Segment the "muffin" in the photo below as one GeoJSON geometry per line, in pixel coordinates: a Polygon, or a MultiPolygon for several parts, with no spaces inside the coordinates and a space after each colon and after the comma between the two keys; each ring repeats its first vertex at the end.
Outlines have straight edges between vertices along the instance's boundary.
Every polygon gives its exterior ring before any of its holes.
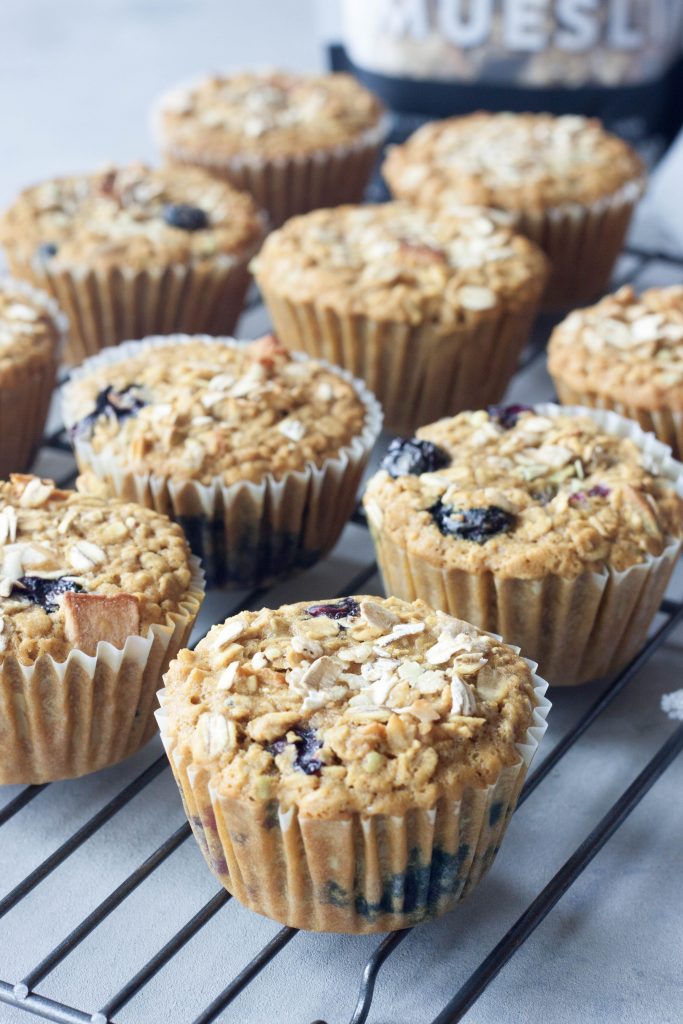
{"type": "Polygon", "coordinates": [[[231,332],[241,311],[249,281],[248,262],[260,246],[264,232],[263,220],[250,196],[194,168],[153,170],[139,163],[98,173],[48,181],[23,191],[0,220],[0,239],[13,272],[54,296],[68,316],[71,328],[66,358],[73,363],[121,340],[157,332],[184,331],[231,332]]]}
{"type": "Polygon", "coordinates": [[[498,639],[417,602],[352,597],[315,604],[302,603],[240,614],[215,627],[194,651],[181,651],[165,677],[158,716],[162,738],[193,830],[208,864],[220,882],[247,907],[290,926],[320,931],[363,933],[402,929],[447,911],[474,888],[494,860],[532,758],[544,732],[549,703],[543,696],[547,685],[534,674],[535,667],[498,639]]]}
{"type": "Polygon", "coordinates": [[[500,209],[510,213],[515,228],[543,247],[551,262],[552,272],[543,304],[550,309],[591,301],[607,288],[636,203],[643,191],[645,171],[639,157],[624,141],[606,132],[598,120],[571,115],[492,113],[480,112],[427,124],[416,131],[405,144],[392,148],[383,166],[383,174],[394,196],[448,211],[452,204],[472,203],[500,209]]]}
{"type": "Polygon", "coordinates": [[[652,288],[638,297],[629,285],[591,307],[573,312],[553,331],[548,350],[548,367],[561,401],[565,403],[612,409],[638,422],[643,429],[654,432],[660,440],[669,445],[678,459],[683,451],[683,285],[665,288],[652,288]]]}
{"type": "Polygon", "coordinates": [[[30,466],[43,434],[62,346],[66,331],[66,321],[54,302],[46,295],[21,282],[0,276],[0,480],[12,472],[25,470],[30,466]]]}
{"type": "Polygon", "coordinates": [[[498,633],[536,660],[551,685],[572,685],[600,677],[624,667],[642,646],[681,548],[683,529],[683,467],[671,458],[669,449],[618,414],[549,405],[500,407],[461,414],[421,429],[415,439],[393,441],[381,469],[369,482],[363,501],[387,591],[409,601],[420,597],[435,607],[498,633]]]}
{"type": "Polygon", "coordinates": [[[269,237],[252,267],[281,342],[291,349],[301,349],[340,365],[364,380],[383,404],[388,429],[405,434],[439,416],[501,399],[526,341],[546,279],[546,260],[538,248],[479,210],[462,209],[458,215],[445,217],[398,202],[318,211],[293,219],[269,237]]]}
{"type": "Polygon", "coordinates": [[[171,164],[195,164],[251,193],[276,227],[293,215],[320,207],[361,200],[387,129],[380,102],[348,73],[307,76],[280,71],[267,71],[208,77],[191,84],[178,86],[160,99],[153,114],[153,128],[159,148],[171,164]]]}
{"type": "Polygon", "coordinates": [[[333,546],[353,509],[359,482],[382,421],[379,406],[363,385],[340,371],[319,362],[291,356],[270,337],[246,347],[226,338],[173,336],[128,343],[86,362],[65,389],[63,406],[81,473],[78,488],[135,501],[168,514],[182,525],[211,582],[250,587],[310,566],[333,546]]]}
{"type": "Polygon", "coordinates": [[[203,597],[202,577],[179,527],[155,512],[121,501],[106,501],[57,489],[51,480],[14,474],[8,482],[0,482],[0,784],[45,782],[84,775],[121,760],[139,749],[154,733],[155,694],[165,668],[187,641],[203,597]]]}

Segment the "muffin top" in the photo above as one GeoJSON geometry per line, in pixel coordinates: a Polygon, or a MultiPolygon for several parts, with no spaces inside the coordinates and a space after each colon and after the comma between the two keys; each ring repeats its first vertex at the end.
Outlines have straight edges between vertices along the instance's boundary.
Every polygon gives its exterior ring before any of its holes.
{"type": "Polygon", "coordinates": [[[441,794],[457,798],[465,786],[483,787],[494,781],[503,766],[520,762],[516,744],[524,741],[537,704],[532,673],[526,661],[495,637],[432,609],[420,601],[409,603],[395,598],[353,597],[321,603],[302,603],[256,612],[244,612],[213,628],[194,651],[181,651],[165,678],[163,736],[180,759],[208,769],[213,787],[222,795],[259,801],[277,800],[283,811],[295,805],[302,814],[330,819],[354,811],[372,814],[400,814],[412,807],[433,808],[441,794]]]}
{"type": "Polygon", "coordinates": [[[190,479],[210,485],[218,477],[224,485],[243,481],[260,482],[267,473],[279,478],[288,471],[304,470],[309,463],[320,466],[359,436],[370,421],[369,409],[356,385],[342,373],[317,361],[293,357],[270,336],[246,346],[227,339],[176,336],[152,345],[145,341],[126,345],[112,361],[95,358],[67,388],[64,399],[64,415],[77,442],[88,442],[96,454],[104,453],[132,471],[190,479]]]}
{"type": "Polygon", "coordinates": [[[394,195],[424,203],[470,202],[517,211],[549,207],[568,202],[586,204],[611,195],[630,182],[640,182],[644,174],[643,166],[635,153],[624,141],[606,132],[599,121],[575,115],[524,114],[479,112],[469,115],[429,123],[418,129],[403,145],[392,148],[383,166],[383,173],[394,195]]]}
{"type": "Polygon", "coordinates": [[[622,570],[662,553],[666,546],[683,533],[683,502],[675,487],[680,465],[640,449],[632,439],[605,432],[585,409],[585,415],[559,412],[558,406],[539,413],[530,407],[518,405],[464,413],[421,428],[413,440],[393,442],[379,472],[371,479],[363,499],[371,527],[434,565],[474,573],[490,571],[502,576],[531,579],[553,574],[571,579],[585,571],[622,570]]]}
{"type": "Polygon", "coordinates": [[[665,288],[652,288],[638,297],[629,285],[588,308],[574,311],[553,331],[548,350],[548,368],[551,373],[582,393],[588,391],[627,403],[651,409],[668,408],[683,412],[683,285],[677,285],[665,288]]]}
{"type": "Polygon", "coordinates": [[[381,320],[399,320],[417,324],[426,319],[445,328],[477,317],[498,315],[501,306],[523,305],[542,291],[547,271],[546,258],[533,243],[516,234],[491,211],[461,209],[459,215],[446,217],[419,210],[401,202],[375,205],[349,206],[319,210],[293,218],[269,236],[253,266],[257,280],[264,288],[295,301],[308,302],[343,313],[359,313],[381,320]]]}
{"type": "Polygon", "coordinates": [[[309,76],[280,71],[244,72],[227,76],[210,76],[192,85],[180,86],[161,97],[157,125],[161,145],[172,152],[174,147],[182,150],[185,157],[195,155],[200,161],[228,158],[235,155],[253,155],[273,157],[323,150],[352,143],[365,133],[377,128],[382,112],[380,101],[350,75],[343,73],[309,76]]]}
{"type": "Polygon", "coordinates": [[[45,294],[11,278],[0,277],[0,386],[11,386],[15,374],[45,363],[57,357],[59,344],[66,330],[66,321],[54,302],[45,294]]]}
{"type": "Polygon", "coordinates": [[[138,163],[93,174],[54,179],[24,190],[0,220],[0,242],[10,248],[14,257],[29,263],[48,264],[51,270],[79,266],[99,268],[116,265],[139,268],[222,258],[245,259],[257,249],[265,233],[262,218],[251,196],[195,168],[181,167],[154,169],[138,163]]]}
{"type": "Polygon", "coordinates": [[[42,653],[62,662],[73,648],[93,656],[100,639],[122,648],[128,635],[146,635],[151,624],[165,624],[170,616],[183,613],[187,601],[198,603],[192,580],[191,555],[181,529],[162,515],[132,503],[100,499],[58,489],[52,481],[26,475],[13,475],[9,482],[0,482],[0,661],[14,655],[22,665],[31,665],[42,653]]]}

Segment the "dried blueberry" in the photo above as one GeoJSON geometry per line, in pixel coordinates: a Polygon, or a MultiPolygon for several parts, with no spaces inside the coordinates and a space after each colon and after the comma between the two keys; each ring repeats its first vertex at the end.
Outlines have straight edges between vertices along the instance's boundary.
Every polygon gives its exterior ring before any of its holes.
{"type": "Polygon", "coordinates": [[[68,591],[82,592],[82,586],[70,578],[62,577],[55,579],[49,579],[33,576],[24,576],[19,579],[12,589],[12,596],[16,598],[26,598],[32,603],[40,606],[48,613],[56,611],[59,607],[57,598],[68,591]]]}
{"type": "MultiPolygon", "coordinates": [[[[294,764],[297,769],[308,775],[318,775],[324,764],[316,756],[322,745],[314,729],[302,724],[297,726],[292,730],[301,740],[295,744],[296,752],[294,764]]],[[[288,744],[286,737],[282,737],[267,745],[268,751],[274,756],[283,752],[288,744]]]]}
{"type": "Polygon", "coordinates": [[[56,243],[52,242],[44,242],[39,245],[37,251],[38,258],[43,261],[47,260],[55,256],[58,251],[58,247],[56,243]]]}
{"type": "Polygon", "coordinates": [[[516,424],[520,415],[524,412],[534,412],[533,407],[525,404],[512,404],[505,406],[500,406],[490,405],[487,410],[490,418],[498,423],[503,429],[508,430],[513,428],[516,424]]]}
{"type": "Polygon", "coordinates": [[[416,438],[406,439],[395,438],[390,443],[386,454],[380,465],[394,478],[404,475],[419,475],[423,473],[436,471],[449,465],[451,461],[450,455],[437,445],[429,441],[416,438]]]}
{"type": "Polygon", "coordinates": [[[208,219],[206,213],[200,208],[180,203],[182,204],[168,204],[164,206],[163,213],[163,219],[170,226],[190,232],[207,228],[208,224],[208,219]]]}
{"type": "Polygon", "coordinates": [[[357,617],[360,613],[360,608],[358,603],[354,598],[348,597],[336,602],[309,606],[306,610],[307,614],[313,617],[328,617],[335,620],[348,617],[357,617]]]}
{"type": "Polygon", "coordinates": [[[482,544],[496,534],[509,531],[514,527],[516,517],[497,506],[491,506],[480,508],[457,509],[452,506],[444,505],[440,500],[428,510],[443,536],[452,536],[482,544]]]}
{"type": "Polygon", "coordinates": [[[135,415],[147,403],[135,393],[135,389],[139,389],[139,385],[131,384],[119,391],[110,385],[101,390],[96,397],[94,410],[71,427],[71,434],[80,434],[89,432],[94,426],[97,420],[104,415],[113,416],[119,421],[135,415]]]}
{"type": "Polygon", "coordinates": [[[610,488],[604,485],[599,484],[593,486],[587,491],[577,491],[569,497],[569,502],[574,505],[583,503],[588,498],[604,498],[610,495],[610,488]]]}

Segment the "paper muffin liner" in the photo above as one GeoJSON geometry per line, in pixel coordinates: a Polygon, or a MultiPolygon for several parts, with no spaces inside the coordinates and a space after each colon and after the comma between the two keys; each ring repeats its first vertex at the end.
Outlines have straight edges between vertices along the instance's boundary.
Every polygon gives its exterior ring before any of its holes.
{"type": "Polygon", "coordinates": [[[123,760],[143,746],[155,732],[156,691],[171,660],[186,645],[204,596],[204,578],[197,559],[191,558],[192,575],[187,594],[176,613],[169,614],[165,624],[153,624],[145,636],[129,636],[122,649],[101,640],[93,657],[73,649],[61,663],[45,653],[31,666],[23,666],[15,655],[5,656],[0,667],[0,784],[37,784],[86,775],[123,760]]]}
{"type": "Polygon", "coordinates": [[[478,884],[495,859],[531,762],[543,736],[550,704],[545,695],[547,684],[535,674],[536,664],[527,661],[533,675],[536,706],[524,742],[517,745],[521,760],[503,768],[493,784],[479,788],[467,786],[458,799],[442,797],[432,809],[413,808],[403,815],[365,815],[355,812],[332,820],[305,816],[292,807],[284,811],[275,799],[260,804],[219,795],[208,770],[180,754],[167,730],[163,690],[158,694],[160,709],[157,714],[161,736],[196,839],[213,874],[244,906],[288,926],[315,931],[370,933],[399,930],[448,912],[478,884]]]}
{"type": "Polygon", "coordinates": [[[315,150],[271,157],[246,153],[220,158],[206,152],[198,154],[170,141],[165,135],[161,116],[165,100],[170,94],[165,94],[152,111],[151,126],[156,142],[168,163],[197,166],[227,181],[235,187],[250,192],[258,205],[267,212],[272,227],[278,227],[292,216],[318,208],[358,202],[362,200],[382,146],[388,134],[390,122],[386,116],[349,142],[315,150]]]}
{"type": "MultiPolygon", "coordinates": [[[[279,479],[268,473],[259,484],[245,481],[225,485],[218,476],[208,484],[167,476],[134,473],[107,452],[96,453],[87,439],[75,436],[72,443],[85,488],[90,473],[105,486],[107,493],[165,513],[183,526],[192,550],[201,558],[209,583],[248,587],[281,578],[315,563],[333,547],[352,513],[361,478],[383,420],[379,404],[362,383],[335,366],[325,368],[352,383],[366,410],[364,428],[335,457],[329,458],[319,467],[309,463],[305,470],[285,472],[279,479]]],[[[197,340],[213,344],[239,344],[232,339],[172,335],[124,343],[89,360],[72,374],[72,381],[136,355],[144,348],[158,348],[197,340]]],[[[63,408],[67,426],[72,425],[69,416],[69,385],[65,386],[63,408]]]]}
{"type": "Polygon", "coordinates": [[[279,340],[287,347],[336,364],[364,380],[383,406],[386,430],[408,436],[419,426],[466,409],[486,406],[500,401],[515,370],[522,350],[528,339],[540,296],[540,290],[526,305],[514,310],[476,313],[464,323],[446,332],[437,330],[431,323],[413,324],[375,320],[360,314],[341,314],[329,308],[318,308],[314,302],[294,302],[258,282],[279,340]]]}
{"type": "Polygon", "coordinates": [[[683,412],[669,408],[654,409],[622,402],[605,395],[594,392],[576,390],[562,380],[555,374],[553,380],[559,398],[563,405],[577,405],[606,410],[611,410],[638,423],[644,431],[654,433],[660,441],[670,447],[675,458],[680,459],[683,454],[683,412]]]}
{"type": "Polygon", "coordinates": [[[639,179],[628,183],[615,193],[588,205],[568,203],[542,210],[527,209],[519,213],[512,212],[514,228],[539,245],[551,261],[551,273],[542,302],[543,310],[555,310],[587,304],[608,289],[614,266],[622,248],[635,206],[643,192],[644,182],[639,179]]]}
{"type": "Polygon", "coordinates": [[[150,266],[137,269],[124,264],[101,268],[81,266],[61,269],[50,266],[49,260],[23,263],[9,250],[8,258],[13,272],[53,295],[69,319],[70,330],[66,351],[66,362],[73,365],[106,348],[132,337],[174,332],[220,334],[231,333],[242,311],[251,276],[248,268],[249,262],[260,246],[262,237],[257,244],[234,255],[218,254],[210,259],[158,267],[150,266]]]}
{"type": "MultiPolygon", "coordinates": [[[[521,649],[539,663],[540,670],[551,685],[565,686],[576,685],[614,673],[625,666],[642,647],[683,545],[683,538],[669,538],[662,553],[620,572],[607,568],[598,572],[587,571],[571,579],[549,574],[538,579],[511,578],[493,572],[471,573],[460,569],[439,567],[388,537],[371,511],[367,516],[386,592],[409,601],[419,598],[438,609],[465,620],[485,630],[501,634],[506,642],[520,645],[521,649]]],[[[657,471],[675,481],[676,492],[683,497],[683,466],[672,459],[670,449],[650,434],[644,433],[638,425],[613,412],[537,403],[534,407],[542,416],[584,414],[594,420],[608,433],[632,439],[657,467],[657,471]]]]}
{"type": "Polygon", "coordinates": [[[12,372],[10,384],[6,387],[0,380],[0,479],[7,479],[12,472],[24,472],[31,464],[42,439],[58,368],[67,336],[68,325],[66,318],[57,305],[47,294],[34,288],[24,281],[12,279],[11,283],[16,292],[43,309],[53,322],[56,334],[56,343],[48,358],[41,362],[35,360],[32,366],[18,367],[12,372]]]}

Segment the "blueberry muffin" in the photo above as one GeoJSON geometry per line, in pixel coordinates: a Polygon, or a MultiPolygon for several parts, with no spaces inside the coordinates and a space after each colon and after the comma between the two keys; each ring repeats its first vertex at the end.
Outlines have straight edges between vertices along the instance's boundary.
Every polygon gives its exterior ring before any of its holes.
{"type": "Polygon", "coordinates": [[[155,691],[170,660],[187,641],[203,596],[202,578],[179,527],[165,517],[133,504],[88,497],[56,488],[52,481],[15,473],[9,482],[0,482],[0,783],[39,783],[87,774],[133,754],[154,732],[155,691]]]}
{"type": "Polygon", "coordinates": [[[290,926],[321,931],[372,932],[400,929],[446,912],[474,888],[493,861],[543,731],[549,704],[532,665],[495,637],[417,602],[365,596],[242,613],[213,628],[194,651],[182,651],[167,672],[159,716],[161,735],[195,834],[213,874],[246,906],[290,926]]]}
{"type": "Polygon", "coordinates": [[[267,211],[272,226],[278,226],[291,216],[317,208],[361,200],[387,129],[382,108],[376,97],[347,73],[309,76],[281,71],[256,72],[250,71],[225,76],[213,75],[190,85],[178,86],[160,99],[152,119],[157,142],[169,163],[197,165],[252,193],[259,206],[267,211]]]}
{"type": "Polygon", "coordinates": [[[612,409],[638,422],[643,429],[654,432],[661,441],[669,445],[678,459],[683,452],[683,285],[649,289],[639,297],[629,285],[591,307],[574,311],[553,331],[548,349],[548,368],[562,403],[612,409]]]}
{"type": "Polygon", "coordinates": [[[516,229],[540,245],[551,261],[552,273],[544,300],[545,307],[558,308],[590,301],[607,288],[636,203],[643,190],[645,171],[639,158],[626,142],[606,132],[598,120],[572,115],[481,112],[427,124],[416,131],[404,144],[391,149],[382,169],[393,196],[446,211],[452,204],[473,203],[507,211],[516,229]]]}
{"type": "Polygon", "coordinates": [[[290,355],[271,336],[249,346],[204,336],[173,336],[126,344],[85,363],[65,389],[63,406],[82,476],[78,488],[133,500],[168,514],[181,523],[210,580],[248,587],[309,566],[333,546],[352,511],[361,476],[382,420],[378,405],[363,385],[327,364],[290,355]]]}
{"type": "Polygon", "coordinates": [[[382,404],[389,430],[406,433],[437,417],[501,399],[528,335],[546,279],[546,261],[540,250],[485,211],[463,208],[457,216],[440,216],[399,202],[316,211],[292,220],[268,238],[254,265],[255,275],[282,344],[334,362],[365,380],[382,404]]]}
{"type": "Polygon", "coordinates": [[[570,685],[599,677],[623,667],[642,646],[681,548],[683,532],[682,468],[653,436],[614,413],[541,405],[498,407],[445,419],[420,430],[414,439],[393,441],[380,471],[371,479],[363,499],[387,591],[407,600],[422,598],[434,606],[499,634],[539,662],[540,670],[552,685],[570,685]]]}
{"type": "Polygon", "coordinates": [[[26,470],[30,465],[43,434],[66,330],[66,320],[49,297],[25,284],[5,277],[0,277],[0,480],[12,472],[26,470]]]}
{"type": "Polygon", "coordinates": [[[71,329],[67,357],[73,363],[122,340],[147,334],[180,331],[232,332],[241,310],[249,281],[248,262],[261,245],[265,223],[250,196],[194,168],[154,170],[139,163],[95,173],[48,181],[23,191],[0,220],[0,238],[13,273],[52,294],[69,318],[71,329]]]}

